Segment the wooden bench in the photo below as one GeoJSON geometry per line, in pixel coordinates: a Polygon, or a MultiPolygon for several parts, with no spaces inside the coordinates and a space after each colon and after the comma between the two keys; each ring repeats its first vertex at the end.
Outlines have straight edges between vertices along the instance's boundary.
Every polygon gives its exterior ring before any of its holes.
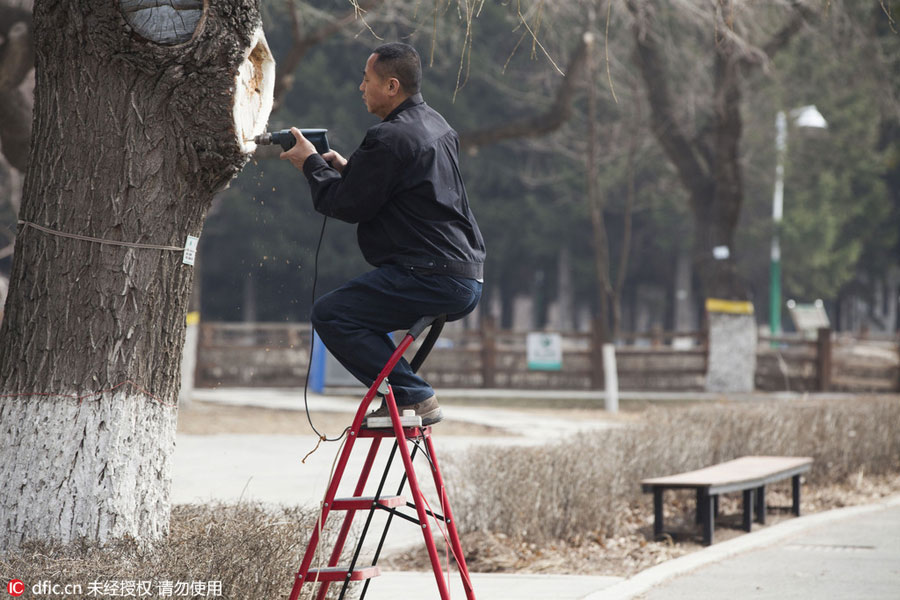
{"type": "Polygon", "coordinates": [[[813,459],[808,457],[747,456],[698,470],[665,477],[645,479],[641,481],[643,493],[654,493],[654,537],[663,533],[663,492],[667,489],[695,489],[697,496],[697,522],[703,525],[703,541],[707,546],[713,542],[714,520],[718,513],[719,494],[743,490],[743,529],[751,531],[755,503],[757,523],[765,523],[766,504],[765,499],[765,488],[767,484],[791,477],[793,489],[792,514],[800,516],[800,475],[810,470],[813,459]]]}

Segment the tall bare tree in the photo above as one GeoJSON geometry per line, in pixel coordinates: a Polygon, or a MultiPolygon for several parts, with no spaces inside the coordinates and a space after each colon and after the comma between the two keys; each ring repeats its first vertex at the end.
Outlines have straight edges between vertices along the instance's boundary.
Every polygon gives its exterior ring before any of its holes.
{"type": "Polygon", "coordinates": [[[688,193],[695,226],[694,264],[707,296],[746,300],[749,291],[736,269],[734,240],[744,196],[740,151],[743,123],[741,115],[742,88],[751,72],[767,64],[815,14],[802,0],[772,0],[770,4],[781,5],[786,17],[778,20],[781,24],[767,35],[756,30],[763,19],[759,8],[744,0],[720,0],[713,2],[678,0],[664,5],[648,0],[624,0],[633,21],[632,28],[636,51],[635,58],[643,79],[651,111],[652,129],[688,193]],[[711,86],[704,90],[693,89],[680,98],[673,86],[676,70],[684,73],[688,66],[675,64],[677,54],[664,44],[669,30],[664,22],[678,12],[689,16],[708,49],[710,60],[692,60],[711,67],[711,86]],[[689,102],[699,96],[711,99],[697,116],[689,102]],[[727,258],[715,258],[713,248],[728,249],[727,258]]]}
{"type": "Polygon", "coordinates": [[[167,531],[180,361],[192,272],[181,251],[188,235],[198,236],[212,198],[241,169],[254,145],[246,141],[264,127],[271,107],[274,66],[262,31],[257,0],[181,1],[37,0],[33,13],[36,65],[34,121],[7,309],[0,335],[0,548],[10,548],[34,538],[68,541],[80,538],[103,541],[118,537],[155,538],[167,531]]]}

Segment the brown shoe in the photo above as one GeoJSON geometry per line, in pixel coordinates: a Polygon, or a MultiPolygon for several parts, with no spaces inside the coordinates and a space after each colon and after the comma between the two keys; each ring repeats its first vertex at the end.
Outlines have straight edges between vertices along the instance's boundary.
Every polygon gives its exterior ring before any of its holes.
{"type": "MultiPolygon", "coordinates": [[[[434,425],[443,419],[442,411],[437,401],[436,396],[432,396],[424,401],[412,405],[404,406],[397,406],[402,415],[402,410],[415,410],[415,415],[422,418],[422,426],[434,425]]],[[[374,428],[393,427],[390,423],[390,415],[388,407],[383,399],[381,406],[376,410],[366,416],[366,420],[364,426],[368,428],[374,428]],[[387,418],[387,421],[378,421],[387,425],[369,425],[369,417],[380,418],[387,418]]]]}

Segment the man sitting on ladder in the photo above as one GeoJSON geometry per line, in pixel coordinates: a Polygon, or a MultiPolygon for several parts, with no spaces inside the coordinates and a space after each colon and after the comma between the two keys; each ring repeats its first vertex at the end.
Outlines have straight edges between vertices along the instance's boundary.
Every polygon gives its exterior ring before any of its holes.
{"type": "MultiPolygon", "coordinates": [[[[317,333],[337,360],[367,387],[371,385],[395,349],[388,333],[411,327],[421,316],[446,314],[448,322],[470,314],[481,297],[485,251],[482,235],[471,211],[459,169],[458,136],[441,115],[425,103],[419,90],[423,72],[419,55],[411,45],[393,42],[377,47],[367,59],[360,90],[368,111],[383,120],[368,130],[359,148],[347,160],[334,150],[320,156],[295,127],[291,131],[298,140],[294,148],[280,155],[302,171],[309,182],[316,211],[357,225],[358,244],[366,260],[376,268],[316,300],[311,319],[317,333]]],[[[444,418],[433,389],[402,360],[388,377],[400,411],[414,409],[425,427],[444,418]]],[[[386,403],[367,417],[389,417],[386,403]]]]}

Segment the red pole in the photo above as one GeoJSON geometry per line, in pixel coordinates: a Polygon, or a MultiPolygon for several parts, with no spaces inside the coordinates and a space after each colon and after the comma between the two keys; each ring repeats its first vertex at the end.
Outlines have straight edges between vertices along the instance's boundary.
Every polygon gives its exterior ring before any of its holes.
{"type": "Polygon", "coordinates": [[[423,500],[423,496],[412,463],[410,453],[392,390],[389,390],[386,400],[397,440],[402,460],[408,477],[408,481],[414,502],[418,518],[421,524],[425,543],[435,576],[441,599],[446,600],[450,599],[447,583],[444,579],[439,558],[423,500]]]}
{"type": "Polygon", "coordinates": [[[442,511],[447,522],[453,553],[458,565],[465,593],[468,600],[475,600],[474,591],[470,579],[469,573],[459,538],[455,520],[453,516],[436,455],[430,435],[425,437],[426,447],[434,467],[432,472],[436,488],[440,494],[442,511]]]}

